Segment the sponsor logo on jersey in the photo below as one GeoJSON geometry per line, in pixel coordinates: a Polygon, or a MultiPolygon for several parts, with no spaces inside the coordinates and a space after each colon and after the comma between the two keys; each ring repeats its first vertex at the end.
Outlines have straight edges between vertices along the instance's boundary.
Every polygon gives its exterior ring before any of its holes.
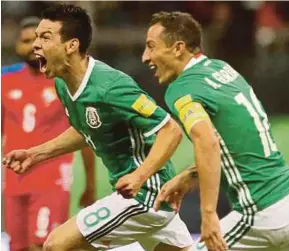
{"type": "Polygon", "coordinates": [[[143,94],[133,103],[132,108],[139,113],[144,116],[147,117],[151,116],[155,111],[157,109],[157,105],[152,101],[149,99],[148,99],[146,95],[143,94]]]}
{"type": "Polygon", "coordinates": [[[15,100],[17,100],[21,98],[23,94],[21,90],[19,89],[15,89],[11,90],[8,94],[9,98],[15,100]]]}
{"type": "Polygon", "coordinates": [[[56,100],[57,98],[57,97],[54,87],[49,87],[51,88],[45,88],[42,93],[42,97],[46,106],[49,106],[51,103],[52,102],[56,100]]]}
{"type": "Polygon", "coordinates": [[[100,120],[99,116],[97,112],[97,109],[91,106],[87,106],[89,107],[86,107],[86,122],[91,128],[95,129],[100,127],[102,123],[100,120]]]}

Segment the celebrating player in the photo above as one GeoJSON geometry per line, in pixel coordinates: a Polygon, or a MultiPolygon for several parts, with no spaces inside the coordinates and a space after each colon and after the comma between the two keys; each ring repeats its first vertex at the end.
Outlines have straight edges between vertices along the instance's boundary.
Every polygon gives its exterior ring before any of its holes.
{"type": "MultiPolygon", "coordinates": [[[[202,220],[201,229],[201,237],[209,250],[224,250],[228,248],[232,250],[289,250],[289,169],[273,140],[267,116],[260,102],[257,98],[252,88],[241,75],[228,64],[220,60],[208,59],[201,51],[202,32],[199,24],[194,20],[190,14],[178,12],[161,12],[153,15],[147,35],[146,46],[142,60],[154,70],[160,84],[169,84],[165,97],[166,103],[171,111],[179,120],[194,145],[196,167],[199,180],[201,203],[200,208],[202,220]],[[234,210],[220,222],[216,211],[220,179],[234,210]]],[[[185,171],[164,185],[157,199],[156,210],[163,201],[170,201],[177,211],[183,196],[194,181],[196,171],[192,168],[185,171]]],[[[206,249],[202,243],[198,243],[194,250],[201,250],[206,249]]]]}
{"type": "Polygon", "coordinates": [[[188,250],[193,242],[185,225],[168,205],[163,205],[162,210],[157,213],[153,210],[154,201],[162,185],[174,176],[174,170],[169,159],[180,141],[182,133],[180,128],[174,120],[162,109],[127,75],[87,55],[87,50],[91,40],[92,30],[89,16],[82,8],[71,5],[56,5],[43,12],[43,18],[36,31],[36,39],[34,43],[34,51],[40,62],[40,71],[50,78],[56,77],[55,81],[57,93],[67,112],[71,126],[68,130],[55,139],[27,150],[18,150],[10,152],[3,161],[4,165],[18,173],[24,173],[37,163],[84,147],[88,144],[102,159],[109,172],[110,182],[117,191],[81,211],[78,215],[57,228],[50,235],[44,245],[44,250],[68,250],[91,249],[89,243],[98,249],[107,249],[124,245],[137,241],[147,250],[188,250]]]}
{"type": "MultiPolygon", "coordinates": [[[[36,17],[28,17],[21,21],[19,35],[16,45],[16,53],[26,62],[9,66],[2,67],[2,115],[4,147],[4,154],[14,149],[21,149],[28,148],[36,144],[40,144],[64,132],[68,127],[68,121],[63,108],[56,95],[53,81],[46,79],[44,75],[39,72],[39,63],[33,52],[33,43],[35,39],[35,30],[41,20],[36,17]]],[[[38,250],[45,240],[51,230],[68,219],[70,201],[69,196],[70,186],[72,179],[72,168],[73,154],[67,154],[37,166],[30,172],[21,176],[15,174],[12,170],[6,169],[4,193],[5,199],[5,222],[6,230],[11,238],[11,250],[38,250]]],[[[94,159],[94,153],[87,147],[82,153],[86,169],[87,186],[80,202],[82,206],[87,206],[95,202],[94,159]]]]}

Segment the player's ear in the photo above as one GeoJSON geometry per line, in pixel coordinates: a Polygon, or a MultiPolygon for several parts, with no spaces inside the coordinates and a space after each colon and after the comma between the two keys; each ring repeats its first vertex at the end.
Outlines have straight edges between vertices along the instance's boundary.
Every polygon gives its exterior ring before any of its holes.
{"type": "Polygon", "coordinates": [[[177,41],[174,43],[174,47],[173,52],[174,53],[176,57],[180,57],[184,53],[186,49],[186,45],[185,42],[181,41],[177,41]]]}
{"type": "Polygon", "coordinates": [[[79,47],[80,43],[78,39],[74,38],[66,42],[66,50],[67,54],[71,54],[77,50],[79,49],[79,47]]]}

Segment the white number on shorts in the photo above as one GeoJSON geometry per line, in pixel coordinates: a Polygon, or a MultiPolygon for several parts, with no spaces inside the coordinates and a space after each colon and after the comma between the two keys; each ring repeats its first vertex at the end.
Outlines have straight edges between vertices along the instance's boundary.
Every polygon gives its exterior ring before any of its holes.
{"type": "Polygon", "coordinates": [[[47,207],[41,207],[38,212],[37,217],[37,221],[36,223],[37,229],[35,233],[35,236],[39,238],[43,238],[47,236],[48,232],[49,223],[50,213],[50,209],[47,207]]]}
{"type": "Polygon", "coordinates": [[[23,126],[23,130],[26,132],[32,132],[34,130],[36,122],[35,113],[36,113],[36,109],[35,105],[31,104],[26,104],[23,109],[23,120],[22,124],[23,126]]]}
{"type": "Polygon", "coordinates": [[[277,151],[277,148],[269,132],[270,127],[268,122],[268,118],[266,114],[263,110],[258,99],[257,98],[253,90],[254,89],[250,89],[250,96],[252,103],[245,97],[243,93],[239,93],[239,94],[235,96],[235,101],[236,99],[237,103],[243,105],[247,110],[253,119],[256,127],[259,133],[259,137],[260,137],[264,152],[265,157],[269,157],[272,152],[277,151]]]}

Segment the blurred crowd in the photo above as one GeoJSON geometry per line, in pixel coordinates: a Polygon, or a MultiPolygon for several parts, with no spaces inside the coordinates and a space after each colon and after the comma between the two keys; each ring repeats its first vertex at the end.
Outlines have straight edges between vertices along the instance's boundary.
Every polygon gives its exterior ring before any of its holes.
{"type": "MultiPolygon", "coordinates": [[[[230,2],[188,1],[184,2],[174,1],[166,2],[162,1],[156,2],[133,1],[117,2],[111,1],[89,2],[81,1],[77,3],[88,9],[93,20],[95,29],[93,41],[90,52],[93,56],[133,76],[143,88],[147,90],[163,105],[163,101],[160,94],[164,91],[164,87],[155,88],[155,79],[149,76],[148,69],[140,62],[141,54],[144,47],[145,30],[152,14],[161,10],[170,11],[177,10],[189,12],[202,24],[204,35],[203,49],[208,56],[221,59],[227,61],[248,79],[254,87],[257,94],[260,98],[269,114],[289,113],[289,107],[288,97],[289,89],[289,2],[254,2],[250,1],[230,2]]],[[[29,15],[40,15],[42,10],[52,2],[25,2],[3,1],[2,6],[2,65],[17,61],[14,51],[13,42],[17,33],[18,21],[29,15]]]]}

